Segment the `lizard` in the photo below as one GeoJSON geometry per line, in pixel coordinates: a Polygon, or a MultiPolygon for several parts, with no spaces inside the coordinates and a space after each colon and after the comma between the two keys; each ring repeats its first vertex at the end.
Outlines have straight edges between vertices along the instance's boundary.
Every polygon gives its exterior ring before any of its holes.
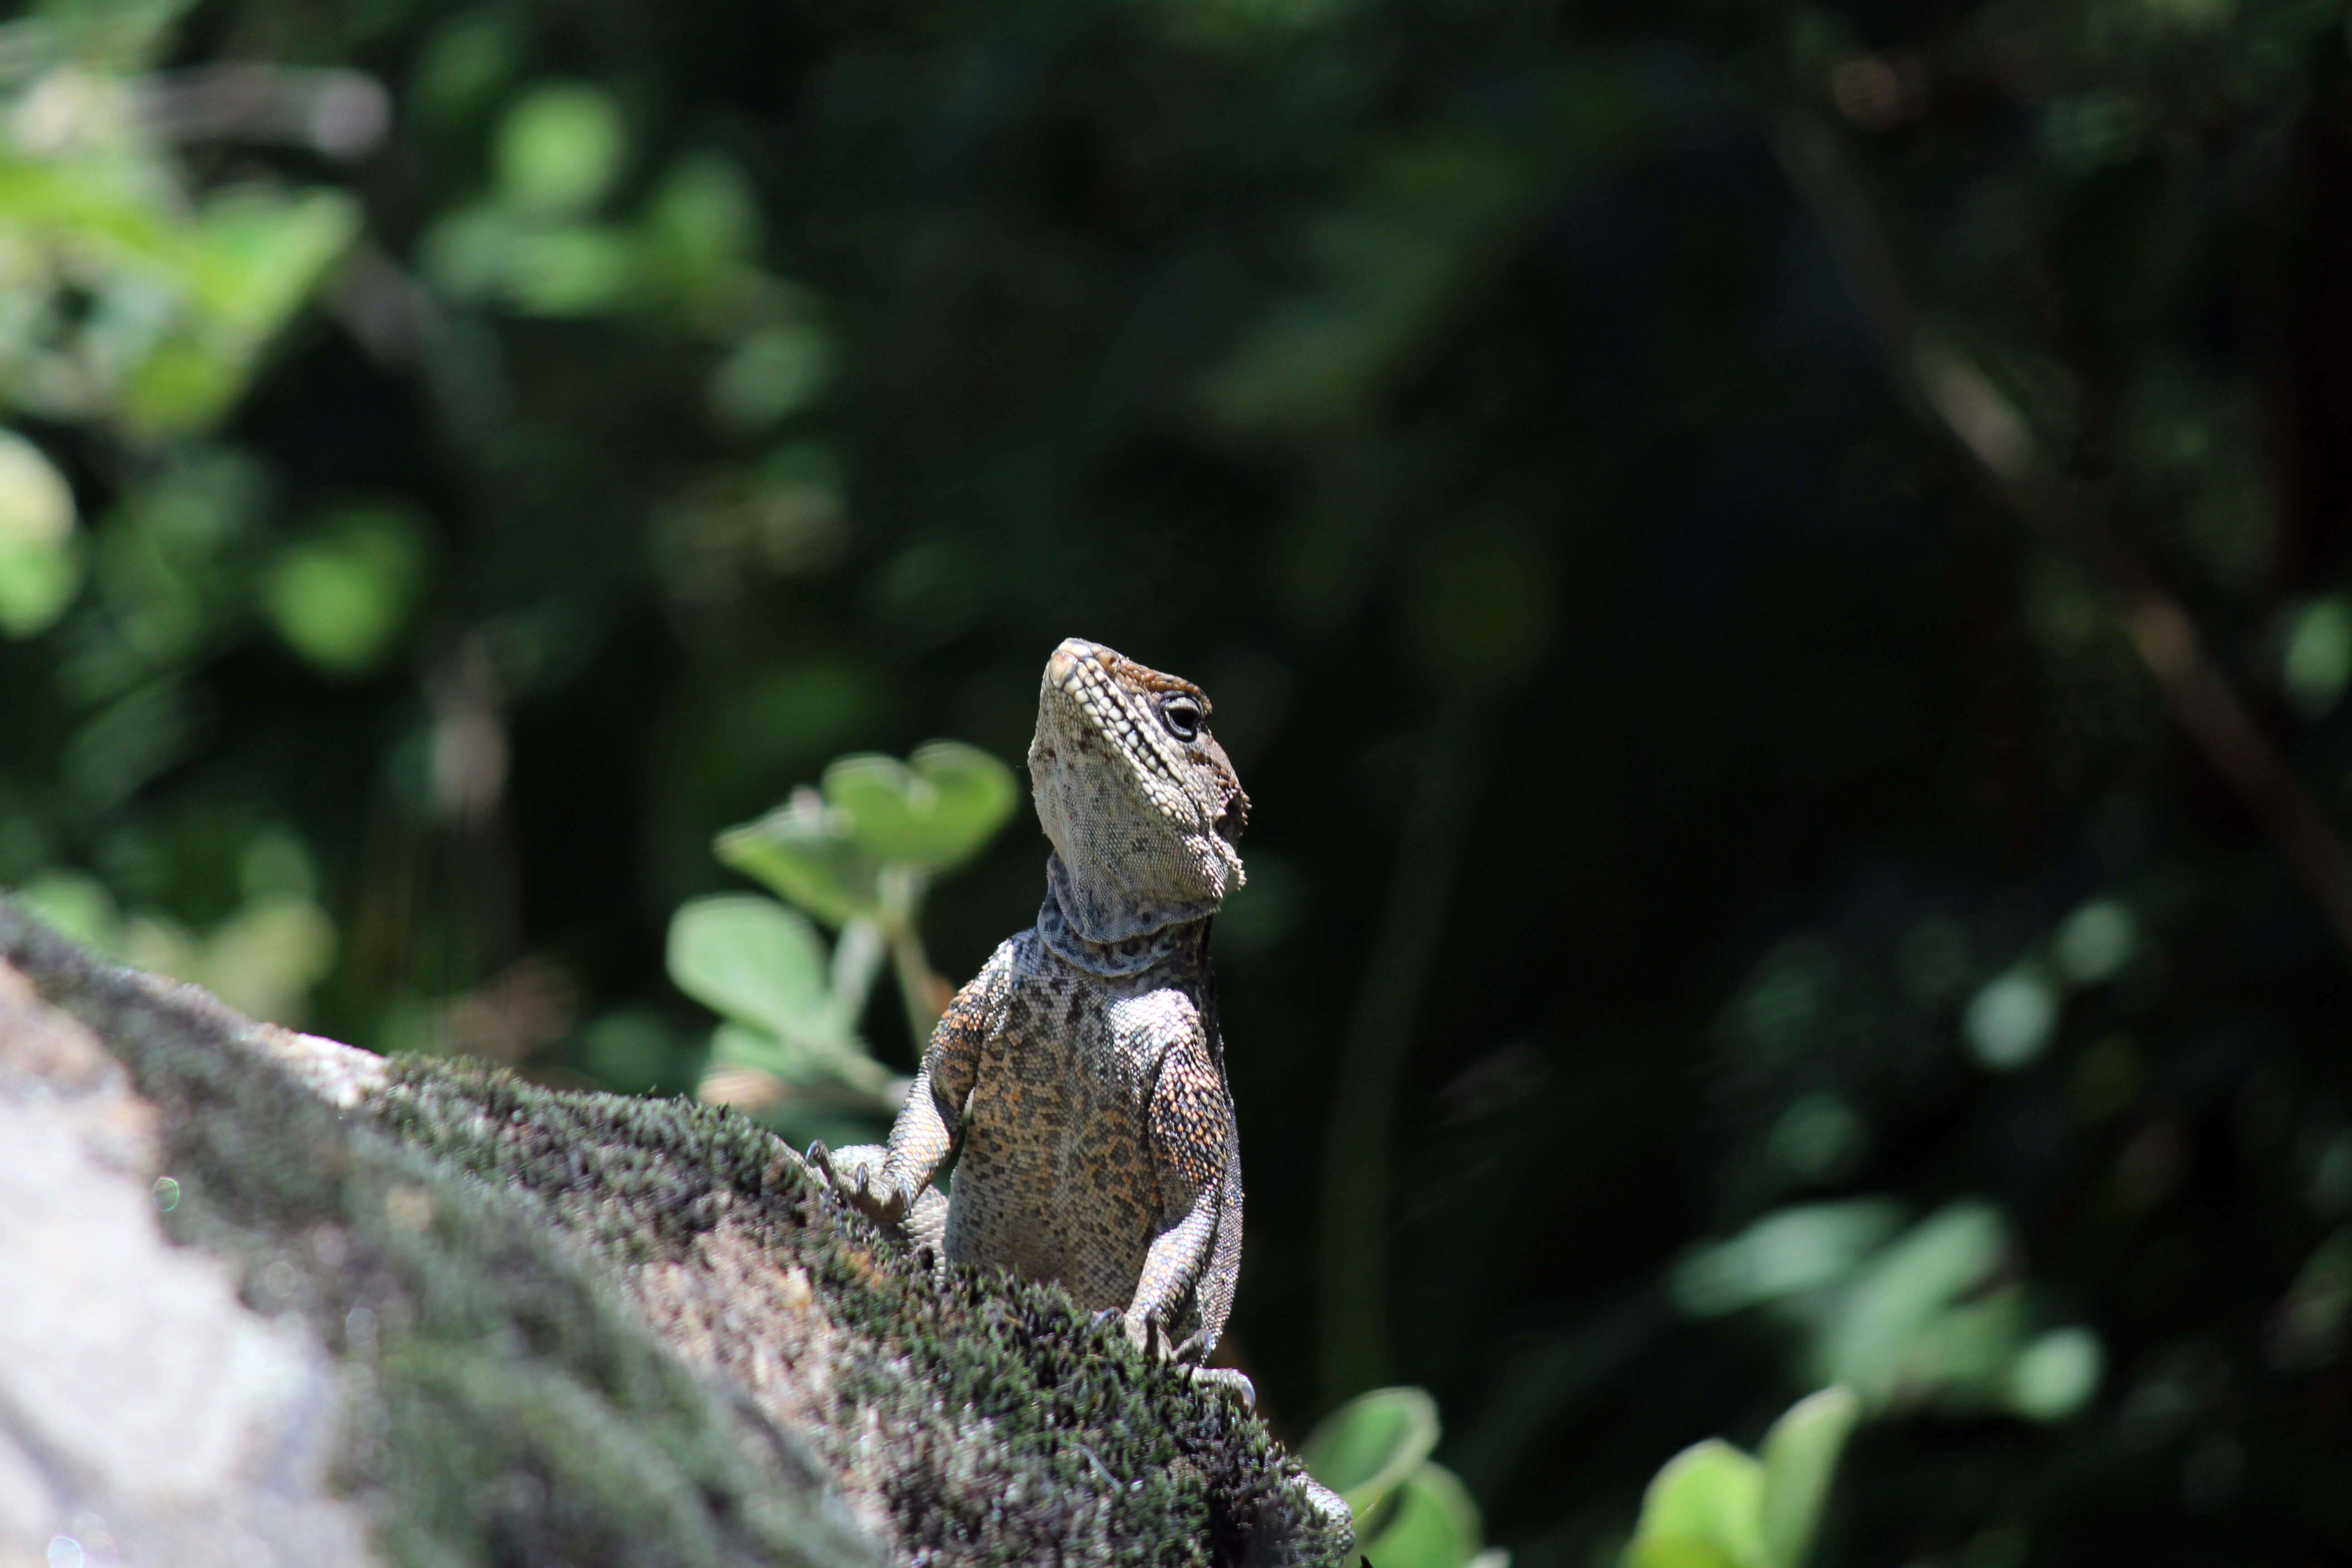
{"type": "Polygon", "coordinates": [[[1199,687],[1081,638],[1058,645],[1045,666],[1028,764],[1036,815],[1050,844],[1045,893],[1035,925],[1004,941],[940,1016],[887,1145],[810,1149],[809,1159],[853,1206],[903,1233],[937,1265],[991,1265],[1065,1286],[1081,1310],[1118,1315],[1127,1338],[1148,1354],[1172,1358],[1254,1405],[1255,1391],[1239,1371],[1203,1367],[1232,1308],[1244,1231],[1241,1163],[1209,951],[1211,919],[1245,874],[1236,847],[1250,803],[1208,723],[1212,705],[1199,687]],[[951,1194],[931,1184],[953,1155],[951,1194]]]}

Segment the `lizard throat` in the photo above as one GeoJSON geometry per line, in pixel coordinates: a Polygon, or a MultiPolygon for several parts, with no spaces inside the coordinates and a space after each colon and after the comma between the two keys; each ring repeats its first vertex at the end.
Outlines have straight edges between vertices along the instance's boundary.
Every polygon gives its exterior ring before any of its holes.
{"type": "Polygon", "coordinates": [[[1159,923],[1144,926],[1131,909],[1118,911],[1127,918],[1099,922],[1083,921],[1087,907],[1082,890],[1075,888],[1060,854],[1049,856],[1047,892],[1039,910],[1036,929],[1043,944],[1074,967],[1103,976],[1122,976],[1148,970],[1190,950],[1197,941],[1200,923],[1216,911],[1213,904],[1204,909],[1154,910],[1159,923]]]}

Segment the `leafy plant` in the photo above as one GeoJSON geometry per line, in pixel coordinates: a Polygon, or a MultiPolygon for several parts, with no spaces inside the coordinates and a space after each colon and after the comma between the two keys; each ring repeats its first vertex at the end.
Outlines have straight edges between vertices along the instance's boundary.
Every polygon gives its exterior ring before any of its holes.
{"type": "Polygon", "coordinates": [[[750,894],[716,895],[690,901],[676,911],[667,938],[667,968],[677,987],[719,1014],[702,1090],[705,1099],[792,1113],[795,1131],[825,1131],[825,1116],[887,1117],[903,1100],[907,1080],[876,1059],[857,1027],[886,956],[894,972],[918,1054],[952,991],[930,965],[919,931],[921,905],[934,879],[969,861],[1001,830],[1020,800],[1013,772],[990,754],[956,742],[935,741],[919,748],[907,762],[870,752],[843,756],[827,766],[819,787],[799,789],[775,812],[719,834],[714,850],[727,865],[766,885],[788,902],[750,894]],[[819,922],[837,933],[829,955],[816,928],[819,922]]]}
{"type": "Polygon", "coordinates": [[[245,179],[212,191],[194,189],[156,132],[157,115],[142,111],[142,70],[166,51],[169,27],[186,5],[168,3],[119,7],[53,6],[12,26],[0,58],[0,108],[12,132],[0,150],[0,228],[9,242],[9,309],[0,312],[0,405],[48,419],[111,418],[139,440],[200,431],[218,422],[240,396],[267,349],[352,245],[361,227],[360,205],[341,191],[245,179]]]}
{"type": "Polygon", "coordinates": [[[1833,1385],[1798,1402],[1773,1425],[1756,1456],[1716,1437],[1694,1445],[1665,1463],[1645,1493],[1636,1533],[1624,1552],[1623,1568],[1801,1568],[1811,1549],[1841,1452],[1862,1410],[1861,1402],[1849,1389],[1833,1385]]]}
{"type": "Polygon", "coordinates": [[[2055,1421],[2074,1413],[2096,1388],[2104,1358],[2099,1340],[2086,1329],[2063,1326],[2031,1335],[2027,1290],[2001,1276],[2012,1248],[2008,1228],[1995,1210],[1979,1203],[1955,1204],[1903,1230],[1899,1207],[1882,1200],[1864,1199],[1790,1208],[1768,1215],[1732,1239],[1694,1249],[1677,1265],[1671,1281],[1676,1300],[1692,1316],[1713,1317],[1763,1305],[1803,1331],[1808,1376],[1847,1387],[1874,1411],[1925,1403],[1959,1413],[2000,1408],[2034,1420],[2055,1421]]]}
{"type": "Polygon", "coordinates": [[[1435,1402],[1418,1386],[1373,1390],[1347,1403],[1319,1423],[1300,1451],[1309,1473],[1346,1499],[1355,1521],[1360,1561],[1383,1568],[1505,1568],[1509,1555],[1500,1548],[1483,1548],[1483,1522],[1476,1504],[1454,1473],[1429,1458],[1441,1432],[1435,1402]]]}

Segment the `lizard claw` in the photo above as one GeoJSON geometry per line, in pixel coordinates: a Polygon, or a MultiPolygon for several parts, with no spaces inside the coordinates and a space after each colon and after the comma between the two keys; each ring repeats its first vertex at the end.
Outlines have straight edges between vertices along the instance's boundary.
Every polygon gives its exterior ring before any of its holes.
{"type": "Polygon", "coordinates": [[[1139,1319],[1124,1314],[1119,1314],[1125,1334],[1129,1341],[1150,1359],[1161,1359],[1168,1354],[1162,1327],[1157,1316],[1148,1315],[1139,1319]]]}
{"type": "Polygon", "coordinates": [[[894,1225],[903,1220],[908,1208],[908,1197],[903,1188],[894,1185],[877,1193],[869,1186],[867,1171],[860,1170],[858,1176],[857,1202],[859,1205],[877,1217],[894,1225]]]}
{"type": "Polygon", "coordinates": [[[822,1173],[836,1194],[858,1210],[886,1224],[897,1225],[905,1219],[910,1205],[910,1195],[902,1186],[891,1182],[877,1187],[874,1169],[886,1159],[881,1151],[862,1146],[845,1152],[849,1157],[845,1163],[839,1163],[822,1140],[812,1142],[808,1153],[809,1163],[822,1173]]]}
{"type": "Polygon", "coordinates": [[[1192,1366],[1185,1369],[1196,1386],[1224,1391],[1239,1400],[1244,1411],[1254,1413],[1255,1397],[1254,1384],[1244,1373],[1234,1368],[1192,1366]]]}

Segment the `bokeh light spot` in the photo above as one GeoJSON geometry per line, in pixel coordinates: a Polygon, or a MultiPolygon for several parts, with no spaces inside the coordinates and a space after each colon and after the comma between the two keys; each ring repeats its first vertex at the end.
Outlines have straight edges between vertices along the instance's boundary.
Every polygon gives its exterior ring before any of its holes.
{"type": "Polygon", "coordinates": [[[2104,1351],[2097,1335],[2081,1326],[2052,1330],[2034,1340],[2019,1356],[2009,1375],[2009,1395],[2012,1408],[2031,1419],[2048,1422],[2063,1419],[2081,1408],[2097,1387],[2104,1365],[2104,1351]]]}
{"type": "Polygon", "coordinates": [[[2352,674],[2352,607],[2340,598],[2327,597],[2307,605],[2292,617],[2285,638],[2282,671],[2283,690],[2289,707],[2305,722],[2315,722],[2334,709],[2352,674]]]}
{"type": "Polygon", "coordinates": [[[2053,1033],[2058,1015],[2058,999],[2050,984],[2036,973],[2022,969],[2011,971],[1984,986],[1970,1002],[1962,1022],[1963,1034],[1973,1055],[1983,1066],[2004,1072],[2026,1066],[2041,1055],[2053,1033]]]}
{"type": "Polygon", "coordinates": [[[585,84],[551,84],[533,90],[509,111],[499,129],[495,154],[501,196],[517,207],[539,213],[575,215],[597,203],[618,173],[625,147],[625,134],[618,109],[606,92],[585,84]]]}
{"type": "Polygon", "coordinates": [[[2137,923],[2129,908],[2110,899],[2088,902],[2073,913],[2060,928],[2055,940],[2055,956],[2060,971],[2068,981],[2080,984],[2094,984],[2114,977],[2127,963],[2137,949],[2137,923]]]}

